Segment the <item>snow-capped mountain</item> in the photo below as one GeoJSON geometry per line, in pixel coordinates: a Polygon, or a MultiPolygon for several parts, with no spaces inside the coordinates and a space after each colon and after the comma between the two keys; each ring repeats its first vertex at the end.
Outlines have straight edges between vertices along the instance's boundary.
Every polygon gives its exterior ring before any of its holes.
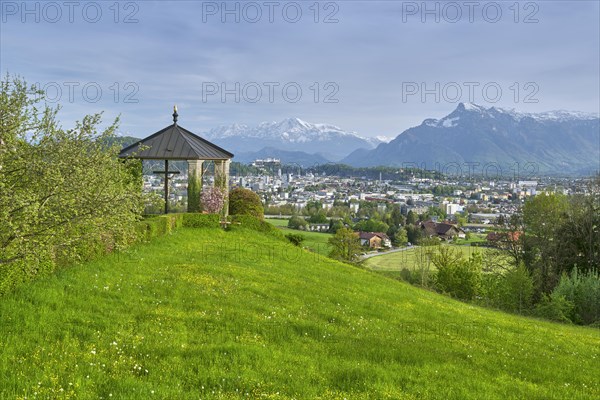
{"type": "Polygon", "coordinates": [[[453,163],[461,165],[468,163],[478,163],[481,167],[488,163],[494,163],[501,167],[532,165],[540,172],[587,173],[597,170],[600,166],[600,119],[598,115],[578,112],[560,111],[552,111],[540,113],[525,113],[493,107],[488,108],[468,103],[460,103],[452,113],[440,119],[425,119],[421,125],[406,130],[389,143],[385,143],[370,151],[358,150],[346,157],[342,162],[358,166],[393,165],[408,165],[413,163],[434,169],[453,163]]]}
{"type": "Polygon", "coordinates": [[[276,149],[284,151],[303,152],[313,155],[318,154],[331,161],[339,160],[353,151],[361,148],[366,149],[371,149],[382,142],[379,138],[364,138],[353,132],[345,131],[335,125],[310,123],[297,118],[289,118],[279,122],[265,122],[253,127],[245,125],[237,124],[215,128],[203,134],[207,139],[235,153],[247,153],[258,152],[266,148],[276,149]]]}

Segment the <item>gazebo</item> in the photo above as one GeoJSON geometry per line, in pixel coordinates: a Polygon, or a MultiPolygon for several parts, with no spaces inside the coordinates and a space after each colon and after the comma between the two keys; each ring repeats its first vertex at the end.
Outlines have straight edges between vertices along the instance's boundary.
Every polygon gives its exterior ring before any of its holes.
{"type": "MultiPolygon", "coordinates": [[[[122,149],[119,155],[120,158],[133,158],[141,160],[164,160],[164,171],[153,171],[157,174],[164,174],[165,178],[164,191],[165,206],[164,211],[166,215],[169,210],[169,176],[180,171],[169,171],[169,160],[187,161],[188,167],[188,212],[200,211],[192,205],[198,204],[204,171],[202,164],[206,161],[214,161],[215,186],[220,186],[227,196],[229,185],[229,173],[230,161],[234,155],[229,152],[182,127],[177,124],[178,117],[177,108],[175,105],[173,116],[173,123],[148,137],[122,149]],[[193,195],[198,197],[194,202],[189,201],[193,195]],[[198,188],[196,192],[191,191],[191,187],[198,188]]],[[[224,215],[228,215],[228,204],[226,200],[224,208],[224,215]]]]}

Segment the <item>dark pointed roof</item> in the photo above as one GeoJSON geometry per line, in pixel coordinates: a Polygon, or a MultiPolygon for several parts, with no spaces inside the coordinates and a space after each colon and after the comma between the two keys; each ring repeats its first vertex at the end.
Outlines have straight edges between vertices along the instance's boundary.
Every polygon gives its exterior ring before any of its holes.
{"type": "Polygon", "coordinates": [[[131,157],[140,159],[175,160],[225,160],[233,158],[233,154],[210,142],[177,125],[177,115],[175,111],[174,116],[174,123],[150,136],[122,149],[119,155],[122,158],[131,157]],[[140,144],[144,149],[140,151],[140,144]]]}

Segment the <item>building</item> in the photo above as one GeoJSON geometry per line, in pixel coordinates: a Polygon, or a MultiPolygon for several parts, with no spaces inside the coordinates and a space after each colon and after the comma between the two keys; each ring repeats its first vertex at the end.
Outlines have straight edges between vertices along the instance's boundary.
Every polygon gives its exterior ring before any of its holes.
{"type": "Polygon", "coordinates": [[[370,248],[376,249],[384,247],[391,247],[391,241],[389,237],[385,233],[379,232],[359,232],[359,236],[361,245],[366,246],[370,248]]]}
{"type": "Polygon", "coordinates": [[[456,225],[445,222],[440,223],[430,220],[421,223],[421,228],[423,233],[425,237],[437,237],[443,240],[449,241],[458,238],[465,238],[466,234],[464,230],[456,225]]]}

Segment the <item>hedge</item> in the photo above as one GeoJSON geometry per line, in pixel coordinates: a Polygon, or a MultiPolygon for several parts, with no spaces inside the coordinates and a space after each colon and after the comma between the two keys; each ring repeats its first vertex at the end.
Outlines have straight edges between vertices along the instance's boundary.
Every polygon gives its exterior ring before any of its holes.
{"type": "Polygon", "coordinates": [[[183,214],[183,226],[193,228],[217,228],[221,227],[220,220],[221,222],[220,215],[216,214],[205,214],[190,213],[183,214]]]}

